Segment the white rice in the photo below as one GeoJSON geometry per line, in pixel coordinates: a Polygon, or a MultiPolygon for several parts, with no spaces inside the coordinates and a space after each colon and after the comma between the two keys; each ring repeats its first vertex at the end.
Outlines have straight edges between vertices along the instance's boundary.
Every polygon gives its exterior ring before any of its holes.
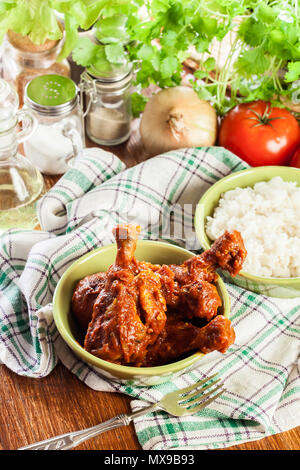
{"type": "Polygon", "coordinates": [[[254,187],[238,188],[227,192],[222,195],[212,217],[207,217],[206,232],[210,239],[214,240],[223,234],[225,230],[238,230],[242,235],[247,252],[247,256],[242,271],[265,277],[300,277],[300,189],[295,182],[284,182],[281,177],[275,177],[269,181],[256,183],[254,187]]]}

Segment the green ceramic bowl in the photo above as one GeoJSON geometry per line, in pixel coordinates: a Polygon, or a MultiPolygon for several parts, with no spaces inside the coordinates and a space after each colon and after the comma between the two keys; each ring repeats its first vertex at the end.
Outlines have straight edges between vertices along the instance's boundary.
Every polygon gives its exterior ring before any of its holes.
{"type": "MultiPolygon", "coordinates": [[[[195,230],[202,247],[206,250],[211,246],[212,242],[205,233],[205,227],[207,216],[212,216],[215,208],[218,204],[221,195],[227,191],[240,187],[254,186],[255,183],[262,181],[267,181],[276,176],[280,176],[285,181],[289,181],[296,182],[300,187],[300,169],[290,167],[274,166],[266,166],[253,168],[230,174],[229,176],[223,178],[209,188],[200,200],[197,206],[195,216],[195,230]]],[[[273,297],[288,298],[300,297],[300,278],[270,278],[253,275],[242,270],[236,277],[230,278],[232,282],[248,290],[258,293],[273,297]]],[[[222,272],[225,276],[229,277],[228,273],[222,272]]]]}
{"type": "MultiPolygon", "coordinates": [[[[68,345],[78,357],[95,368],[97,372],[109,379],[123,383],[144,386],[154,385],[168,381],[174,377],[197,367],[203,355],[196,353],[182,360],[166,365],[154,367],[141,368],[117,365],[98,358],[84,350],[79,341],[80,336],[77,330],[70,311],[71,298],[77,282],[84,277],[100,271],[106,271],[110,265],[114,262],[116,254],[116,244],[97,249],[80,258],[69,267],[60,279],[55,291],[53,305],[54,319],[59,332],[68,345]]],[[[160,242],[142,240],[137,243],[136,256],[137,260],[144,260],[156,264],[180,264],[191,257],[193,253],[174,245],[160,242]]],[[[230,300],[224,283],[219,278],[217,286],[223,305],[221,313],[228,317],[230,310],[230,300]]]]}

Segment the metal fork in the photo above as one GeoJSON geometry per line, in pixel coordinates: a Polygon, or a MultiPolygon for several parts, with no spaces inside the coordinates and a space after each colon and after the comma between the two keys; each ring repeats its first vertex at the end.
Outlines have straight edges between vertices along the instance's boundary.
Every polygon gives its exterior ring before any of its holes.
{"type": "Polygon", "coordinates": [[[127,414],[121,414],[109,420],[87,429],[68,433],[29,445],[18,449],[19,450],[66,450],[71,449],[88,440],[104,432],[123,426],[129,425],[132,420],[140,416],[147,414],[156,410],[162,410],[174,416],[180,417],[194,414],[201,410],[221,395],[224,391],[220,385],[216,386],[220,379],[212,380],[219,374],[215,374],[192,385],[182,389],[166,394],[160,401],[138,411],[127,414]]]}

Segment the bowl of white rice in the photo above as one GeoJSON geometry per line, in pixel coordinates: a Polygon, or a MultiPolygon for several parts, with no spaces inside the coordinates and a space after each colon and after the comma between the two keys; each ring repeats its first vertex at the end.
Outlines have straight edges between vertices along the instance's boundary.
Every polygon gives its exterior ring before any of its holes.
{"type": "Polygon", "coordinates": [[[243,266],[243,270],[231,281],[246,289],[269,296],[286,298],[300,297],[300,169],[290,167],[272,166],[253,168],[234,173],[220,180],[208,189],[197,205],[195,217],[195,229],[199,240],[204,250],[208,249],[215,240],[226,231],[238,230],[242,235],[247,252],[247,256],[243,266]]]}

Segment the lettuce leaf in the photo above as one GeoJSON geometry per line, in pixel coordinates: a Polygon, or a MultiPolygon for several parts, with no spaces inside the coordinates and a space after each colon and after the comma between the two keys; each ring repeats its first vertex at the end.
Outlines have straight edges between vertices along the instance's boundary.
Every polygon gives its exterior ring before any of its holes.
{"type": "Polygon", "coordinates": [[[62,13],[64,17],[66,36],[64,45],[60,55],[60,59],[67,57],[75,46],[78,38],[78,28],[89,29],[97,20],[102,10],[109,2],[109,0],[5,0],[0,0],[0,39],[1,43],[8,30],[11,30],[24,36],[28,36],[35,44],[43,44],[47,39],[56,40],[60,40],[63,36],[63,32],[60,27],[57,19],[56,12],[62,13]]]}
{"type": "Polygon", "coordinates": [[[36,44],[43,44],[47,39],[58,40],[62,38],[63,34],[58,24],[54,10],[51,6],[51,2],[48,0],[20,0],[10,1],[6,0],[4,1],[0,1],[0,40],[2,40],[9,29],[24,36],[28,35],[31,40],[36,44]]]}

